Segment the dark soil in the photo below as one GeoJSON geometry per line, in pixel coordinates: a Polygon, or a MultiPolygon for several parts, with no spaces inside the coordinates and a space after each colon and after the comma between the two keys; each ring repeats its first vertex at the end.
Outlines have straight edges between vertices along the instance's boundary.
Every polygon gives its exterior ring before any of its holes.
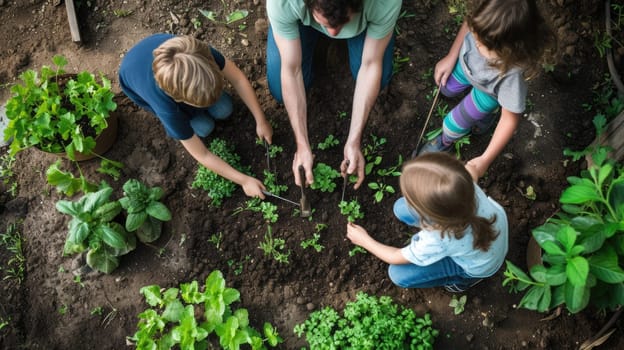
{"type": "MultiPolygon", "coordinates": [[[[295,143],[285,110],[272,99],[266,86],[265,51],[267,21],[263,0],[224,1],[227,6],[250,9],[246,30],[215,24],[202,17],[198,9],[221,11],[221,1],[180,0],[82,1],[78,11],[83,43],[72,44],[64,6],[53,0],[0,1],[0,37],[4,48],[0,53],[0,100],[9,98],[8,88],[23,70],[51,63],[53,54],[63,54],[69,59],[68,71],[89,70],[106,74],[115,84],[120,125],[116,143],[105,157],[125,163],[122,178],[116,181],[97,173],[98,161],[81,162],[81,168],[92,181],[106,180],[120,197],[122,184],[131,177],[164,189],[163,202],[173,211],[173,219],[165,224],[163,236],[151,245],[139,244],[136,250],[122,258],[120,267],[111,274],[86,273],[77,284],[73,272],[83,264],[79,258],[62,256],[69,218],[55,210],[55,202],[65,197],[46,184],[45,169],[57,158],[30,148],[18,154],[14,170],[19,192],[13,198],[6,183],[0,201],[1,233],[11,223],[18,222],[23,239],[26,273],[22,283],[10,278],[0,281],[0,321],[9,323],[0,330],[1,349],[120,349],[126,347],[126,337],[135,333],[139,313],[147,307],[138,289],[151,283],[170,288],[195,279],[201,282],[215,269],[222,270],[229,285],[241,291],[241,307],[248,308],[253,326],[260,327],[265,320],[276,326],[285,341],[279,348],[296,350],[307,344],[293,334],[293,326],[304,321],[311,312],[327,305],[340,309],[360,291],[390,297],[421,315],[428,311],[441,335],[436,339],[436,349],[574,349],[601,329],[611,315],[590,308],[574,316],[564,311],[557,317],[515,308],[521,297],[502,287],[503,270],[467,292],[466,311],[456,316],[448,305],[452,295],[441,288],[414,290],[398,288],[387,279],[387,265],[369,254],[348,255],[353,247],[346,238],[346,219],[338,212],[339,193],[310,192],[313,215],[310,220],[291,215],[294,208],[278,201],[280,219],[272,226],[273,236],[286,239],[286,249],[291,252],[288,264],[279,263],[258,249],[268,228],[260,214],[246,211],[232,215],[247,199],[240,189],[219,208],[213,207],[204,191],[190,188],[198,165],[178,143],[167,137],[155,117],[141,110],[119,92],[116,76],[121,57],[136,42],[149,34],[166,31],[194,35],[209,42],[234,61],[247,73],[275,130],[274,142],[286,150],[275,161],[279,182],[290,187],[285,197],[298,201],[300,194],[290,170],[295,143]],[[300,247],[301,240],[311,238],[317,224],[328,224],[319,241],[325,247],[320,253],[300,247]],[[219,247],[208,240],[218,233],[224,238],[219,247]],[[99,306],[104,310],[101,316],[90,312],[99,306]],[[203,23],[196,30],[193,24],[195,17],[203,23]]],[[[581,107],[593,101],[592,87],[605,82],[606,63],[593,47],[593,33],[602,29],[601,1],[548,1],[540,2],[560,39],[553,73],[545,73],[530,82],[529,108],[514,138],[480,182],[485,191],[507,209],[510,226],[509,260],[524,267],[529,231],[557,212],[559,195],[567,183],[565,177],[578,174],[582,164],[572,163],[562,155],[565,148],[582,149],[594,139],[591,121],[595,111],[581,107]],[[532,185],[538,197],[533,201],[524,195],[532,185]]],[[[386,90],[382,92],[368,122],[363,143],[370,144],[373,135],[385,138],[382,167],[395,165],[399,154],[406,158],[414,148],[431,103],[426,97],[434,87],[429,71],[448,50],[458,27],[445,1],[405,1],[404,10],[415,16],[399,19],[396,46],[398,57],[409,57],[386,90]]],[[[310,141],[314,146],[331,133],[344,143],[350,119],[337,116],[351,110],[354,84],[348,72],[346,47],[340,42],[327,41],[317,59],[317,78],[308,98],[310,141]]],[[[359,200],[366,217],[359,222],[380,241],[401,247],[413,233],[392,216],[392,205],[398,194],[385,197],[377,204],[366,184],[379,179],[370,175],[360,190],[347,189],[345,198],[359,200]]],[[[255,124],[240,99],[235,98],[236,112],[231,119],[219,124],[212,136],[227,140],[255,174],[261,174],[266,164],[264,147],[255,144],[255,124]]],[[[326,151],[316,150],[316,160],[338,168],[342,155],[342,145],[326,151]]],[[[473,137],[460,153],[467,160],[484,150],[489,137],[473,137]]],[[[601,348],[610,349],[624,348],[624,338],[618,329],[601,348]]],[[[12,255],[0,245],[0,261],[4,267],[12,255]]],[[[441,119],[435,118],[429,128],[439,127],[441,119]]],[[[396,177],[388,183],[398,189],[396,177]]]]}

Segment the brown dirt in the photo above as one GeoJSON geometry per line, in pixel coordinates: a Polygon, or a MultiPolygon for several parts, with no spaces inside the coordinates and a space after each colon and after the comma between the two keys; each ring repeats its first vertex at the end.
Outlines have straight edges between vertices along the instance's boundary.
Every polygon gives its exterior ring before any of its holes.
{"type": "MultiPolygon", "coordinates": [[[[20,191],[12,199],[4,186],[0,203],[1,231],[11,222],[20,222],[26,260],[26,276],[21,285],[12,279],[0,280],[0,320],[9,324],[0,330],[0,347],[7,349],[121,349],[135,331],[139,313],[147,307],[138,289],[154,283],[167,288],[195,279],[201,281],[215,268],[223,271],[229,285],[241,291],[241,306],[248,309],[255,327],[267,320],[276,326],[286,342],[279,348],[294,349],[306,345],[291,330],[314,310],[327,305],[340,309],[360,291],[392,297],[395,301],[420,313],[431,312],[435,328],[441,330],[435,348],[448,349],[574,349],[598,331],[610,316],[591,309],[572,316],[566,312],[551,320],[541,320],[546,315],[515,308],[521,297],[502,288],[503,270],[466,293],[469,299],[464,312],[455,316],[448,304],[452,295],[442,289],[403,290],[387,280],[386,265],[369,254],[347,255],[352,246],[345,238],[345,219],[336,208],[341,194],[313,192],[310,199],[315,212],[311,221],[292,216],[292,207],[280,205],[280,220],[272,226],[274,235],[285,239],[291,263],[281,264],[265,256],[259,246],[267,227],[258,213],[231,214],[247,200],[240,189],[220,208],[213,208],[204,192],[189,188],[198,165],[177,142],[167,138],[157,120],[118,94],[119,132],[117,142],[105,156],[125,163],[122,178],[116,182],[95,172],[98,162],[88,161],[80,164],[90,179],[106,179],[120,196],[123,182],[133,177],[166,190],[163,200],[173,212],[173,220],[165,224],[163,237],[151,245],[139,244],[137,249],[122,258],[121,266],[110,275],[92,273],[82,276],[82,285],[75,282],[71,271],[80,264],[79,258],[62,256],[68,219],[53,207],[62,197],[46,184],[45,170],[56,157],[30,149],[19,153],[14,170],[20,191]],[[311,236],[317,223],[328,224],[320,239],[325,248],[321,253],[302,249],[299,242],[311,236]],[[207,239],[218,232],[224,236],[218,248],[207,239]],[[232,262],[243,262],[243,273],[236,274],[232,262]],[[103,315],[90,314],[96,306],[104,309],[103,315]]],[[[0,38],[4,48],[0,53],[0,102],[9,98],[8,87],[24,69],[49,64],[53,54],[63,54],[69,59],[68,71],[100,71],[113,79],[117,93],[116,73],[122,56],[133,44],[148,34],[166,31],[197,36],[215,46],[242,67],[254,85],[267,115],[275,125],[274,141],[286,150],[276,161],[279,182],[290,186],[284,197],[299,199],[290,169],[294,142],[285,110],[274,101],[267,90],[264,64],[266,32],[264,1],[224,1],[229,7],[250,9],[246,30],[215,24],[203,18],[197,9],[221,10],[221,1],[180,0],[82,1],[78,11],[83,43],[72,44],[64,6],[53,0],[0,1],[0,38]],[[115,16],[114,10],[132,11],[129,16],[115,16]],[[193,28],[193,17],[203,21],[198,29],[193,28]]],[[[530,230],[555,213],[567,176],[578,174],[579,166],[564,161],[563,148],[579,149],[592,142],[592,113],[580,105],[592,102],[591,86],[604,81],[605,65],[592,47],[593,32],[600,29],[599,1],[549,1],[542,3],[560,38],[555,73],[542,75],[530,83],[530,109],[511,143],[479,184],[508,211],[511,233],[508,259],[523,267],[530,230]],[[522,196],[528,186],[533,186],[538,196],[535,201],[522,196]]],[[[457,27],[444,1],[406,1],[403,8],[416,16],[399,20],[398,56],[410,58],[378,100],[364,133],[387,138],[382,166],[394,165],[398,155],[409,156],[431,103],[425,98],[434,84],[426,74],[448,49],[457,27]]],[[[341,111],[350,111],[354,83],[347,70],[346,49],[341,43],[327,43],[327,55],[318,59],[322,71],[309,95],[309,128],[312,145],[332,134],[343,142],[346,138],[349,120],[336,117],[341,111]]],[[[372,191],[365,186],[357,191],[349,189],[345,197],[359,199],[366,216],[361,223],[380,241],[402,246],[411,233],[391,215],[394,195],[375,205],[372,191]]],[[[237,110],[230,120],[219,124],[213,135],[228,140],[255,174],[263,174],[264,148],[255,144],[255,126],[240,99],[235,99],[237,110]]],[[[316,161],[339,167],[341,146],[327,151],[316,151],[316,161]]],[[[467,160],[484,149],[488,138],[475,138],[461,153],[467,160]]],[[[601,348],[624,348],[624,338],[618,330],[601,348]]],[[[0,260],[4,266],[10,255],[0,248],[0,260]]]]}

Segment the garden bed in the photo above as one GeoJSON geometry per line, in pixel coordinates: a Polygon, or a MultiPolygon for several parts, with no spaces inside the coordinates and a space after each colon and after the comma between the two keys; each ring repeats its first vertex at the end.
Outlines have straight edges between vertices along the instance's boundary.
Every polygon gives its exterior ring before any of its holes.
{"type": "MultiPolygon", "coordinates": [[[[108,181],[119,199],[124,181],[134,177],[166,191],[161,200],[170,208],[174,218],[165,224],[162,238],[150,244],[138,244],[137,249],[121,259],[120,267],[111,274],[86,273],[77,279],[73,272],[83,264],[79,258],[62,256],[69,218],[55,210],[55,202],[66,198],[47,185],[44,170],[56,157],[30,149],[18,154],[13,171],[18,193],[11,197],[5,184],[0,202],[2,233],[10,222],[17,222],[24,241],[25,275],[21,283],[11,278],[0,281],[0,322],[8,322],[0,331],[0,348],[59,349],[121,349],[136,330],[137,315],[147,307],[139,288],[154,284],[169,288],[197,279],[201,284],[213,270],[222,270],[228,284],[241,292],[240,306],[248,309],[251,323],[259,329],[264,321],[272,322],[285,340],[280,349],[297,349],[307,344],[292,332],[312,311],[328,306],[340,309],[360,291],[373,295],[386,295],[420,315],[430,312],[434,327],[440,331],[436,349],[513,349],[518,348],[573,349],[597,332],[610,316],[589,309],[573,316],[563,311],[558,317],[542,321],[547,315],[515,308],[521,297],[502,288],[503,270],[467,292],[465,311],[457,316],[448,305],[453,295],[441,289],[406,290],[392,285],[387,276],[387,266],[369,254],[349,254],[353,247],[346,238],[346,219],[339,212],[341,182],[333,193],[308,191],[313,213],[310,219],[293,215],[293,206],[277,201],[279,218],[271,227],[273,236],[284,240],[289,263],[278,262],[259,248],[269,228],[259,212],[241,211],[247,199],[239,188],[221,207],[214,207],[204,191],[190,188],[198,166],[178,142],[167,138],[158,121],[118,93],[119,134],[115,144],[105,157],[125,163],[122,178],[113,180],[96,172],[97,161],[82,162],[83,171],[92,179],[108,181]],[[300,247],[302,241],[313,237],[320,223],[328,226],[320,232],[321,252],[300,247]]],[[[197,9],[222,11],[220,1],[195,1],[145,0],[112,5],[104,0],[85,2],[78,9],[84,46],[77,47],[70,41],[64,6],[54,6],[55,1],[32,0],[27,3],[3,1],[0,7],[2,41],[11,49],[0,54],[3,64],[0,73],[3,100],[8,97],[7,87],[25,68],[46,64],[55,53],[66,55],[70,63],[66,69],[98,71],[115,78],[121,55],[137,41],[152,33],[167,31],[197,35],[234,60],[250,78],[268,118],[275,124],[273,142],[285,149],[275,160],[278,183],[289,186],[283,196],[298,202],[300,195],[290,170],[295,141],[284,109],[268,94],[265,71],[266,17],[263,1],[225,1],[226,6],[251,10],[243,28],[214,23],[202,16],[197,9]]],[[[582,164],[572,163],[563,155],[563,148],[582,149],[594,139],[591,120],[596,111],[582,106],[595,103],[592,86],[603,83],[606,66],[592,47],[592,30],[602,25],[591,1],[562,5],[552,0],[543,4],[560,37],[560,62],[552,74],[543,74],[529,84],[529,110],[510,144],[479,184],[507,210],[511,230],[508,259],[523,267],[531,228],[538,226],[557,211],[559,194],[567,184],[566,177],[577,174],[582,164]],[[530,185],[537,198],[526,195],[530,185]]],[[[409,15],[400,19],[397,40],[397,62],[405,58],[388,89],[381,94],[367,124],[363,145],[372,145],[375,138],[385,138],[379,168],[389,168],[411,153],[429,108],[432,87],[431,68],[447,52],[458,26],[446,2],[420,0],[402,5],[409,15]]],[[[327,150],[315,150],[316,161],[338,168],[347,134],[354,85],[347,68],[346,46],[325,42],[327,55],[318,57],[319,71],[308,99],[310,142],[315,146],[331,134],[342,144],[327,150]]],[[[379,204],[367,184],[381,179],[398,189],[397,178],[369,175],[360,190],[347,189],[345,199],[358,199],[366,216],[359,221],[375,238],[393,245],[404,245],[412,232],[392,216],[392,205],[398,194],[386,194],[379,204]]],[[[236,112],[230,120],[218,124],[213,136],[227,140],[254,174],[261,176],[266,166],[265,147],[255,143],[254,121],[239,98],[235,97],[236,112]]],[[[487,138],[475,138],[460,151],[463,160],[475,156],[487,146],[487,138]]],[[[624,348],[624,338],[618,330],[603,347],[624,348]]],[[[0,248],[0,260],[4,265],[12,255],[0,248]]],[[[431,128],[440,126],[440,119],[435,118],[431,128]]]]}

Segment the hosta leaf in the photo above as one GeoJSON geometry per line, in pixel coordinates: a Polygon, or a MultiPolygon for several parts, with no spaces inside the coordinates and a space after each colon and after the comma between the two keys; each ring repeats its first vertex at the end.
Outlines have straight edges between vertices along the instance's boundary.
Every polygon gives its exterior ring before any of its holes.
{"type": "Polygon", "coordinates": [[[151,201],[148,205],[146,209],[147,214],[161,221],[167,221],[171,220],[171,213],[167,207],[165,205],[160,202],[156,201],[151,201]]]}
{"type": "Polygon", "coordinates": [[[87,254],[86,261],[89,266],[94,269],[108,274],[118,267],[119,261],[117,257],[112,255],[105,249],[91,249],[87,254]]]}
{"type": "Polygon", "coordinates": [[[568,261],[568,263],[566,266],[566,274],[568,278],[569,283],[575,286],[582,286],[586,285],[589,272],[589,266],[588,262],[585,258],[580,256],[576,256],[568,261]]]}
{"type": "Polygon", "coordinates": [[[132,232],[137,230],[146,220],[148,216],[146,212],[141,212],[137,213],[128,213],[126,218],[125,227],[127,231],[132,232]]]}
{"type": "Polygon", "coordinates": [[[579,185],[574,185],[565,189],[560,198],[560,203],[571,204],[581,204],[587,202],[593,202],[600,201],[601,197],[597,192],[595,187],[584,184],[577,184],[579,185]]]}
{"type": "Polygon", "coordinates": [[[598,280],[613,284],[624,282],[624,271],[618,264],[618,257],[613,247],[607,245],[605,248],[588,258],[588,261],[591,272],[595,275],[598,280]]]}

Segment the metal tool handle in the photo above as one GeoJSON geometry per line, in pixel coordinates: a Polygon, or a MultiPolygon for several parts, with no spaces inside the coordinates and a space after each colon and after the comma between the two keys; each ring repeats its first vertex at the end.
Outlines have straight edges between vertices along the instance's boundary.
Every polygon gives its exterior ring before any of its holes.
{"type": "Polygon", "coordinates": [[[270,192],[266,191],[262,191],[264,195],[276,198],[287,202],[297,206],[300,206],[300,203],[297,203],[288,199],[282,197],[274,194],[270,192]]]}
{"type": "Polygon", "coordinates": [[[305,188],[305,170],[301,164],[298,168],[301,182],[301,198],[300,203],[301,217],[309,217],[311,214],[311,208],[310,204],[307,199],[304,188],[305,188]]]}

